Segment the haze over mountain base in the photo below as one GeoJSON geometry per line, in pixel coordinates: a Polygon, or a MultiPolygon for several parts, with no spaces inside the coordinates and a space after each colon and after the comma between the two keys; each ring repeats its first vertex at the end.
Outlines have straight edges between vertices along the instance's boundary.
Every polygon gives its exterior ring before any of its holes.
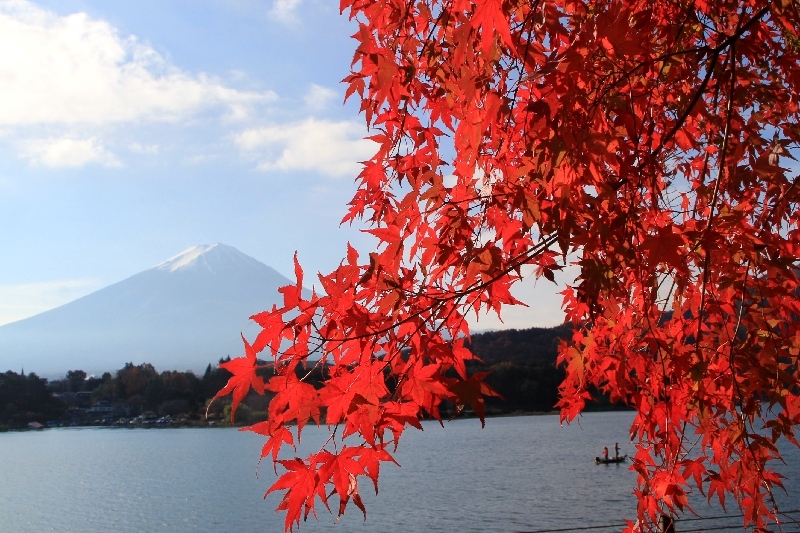
{"type": "Polygon", "coordinates": [[[62,375],[69,369],[82,369],[89,373],[99,373],[120,368],[127,362],[139,364],[147,361],[160,370],[191,370],[198,372],[223,357],[242,355],[243,347],[240,332],[246,332],[250,316],[282,301],[277,289],[292,282],[270,267],[223,243],[193,247],[154,267],[67,304],[29,318],[0,327],[0,371],[8,370],[34,372],[41,376],[62,375]]]}

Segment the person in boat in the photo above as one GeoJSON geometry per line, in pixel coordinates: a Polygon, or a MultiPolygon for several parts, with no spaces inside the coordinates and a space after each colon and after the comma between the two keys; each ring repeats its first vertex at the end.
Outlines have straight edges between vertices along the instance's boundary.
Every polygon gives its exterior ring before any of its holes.
{"type": "Polygon", "coordinates": [[[604,446],[603,453],[603,457],[605,461],[608,461],[609,457],[609,452],[608,447],[604,446]]]}
{"type": "Polygon", "coordinates": [[[619,450],[618,443],[615,443],[614,450],[615,448],[615,459],[618,459],[619,457],[619,450]]]}

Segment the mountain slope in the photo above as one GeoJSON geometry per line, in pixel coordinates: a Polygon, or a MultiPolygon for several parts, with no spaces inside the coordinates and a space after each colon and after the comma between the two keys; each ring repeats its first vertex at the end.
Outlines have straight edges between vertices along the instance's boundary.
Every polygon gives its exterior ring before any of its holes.
{"type": "Polygon", "coordinates": [[[23,320],[0,327],[0,371],[25,369],[43,375],[63,373],[70,369],[81,369],[96,373],[120,368],[125,362],[151,362],[157,369],[200,370],[224,356],[242,354],[241,330],[247,333],[248,317],[281,301],[277,288],[292,282],[275,270],[229,246],[213,244],[193,247],[154,267],[60,307],[23,320]]]}

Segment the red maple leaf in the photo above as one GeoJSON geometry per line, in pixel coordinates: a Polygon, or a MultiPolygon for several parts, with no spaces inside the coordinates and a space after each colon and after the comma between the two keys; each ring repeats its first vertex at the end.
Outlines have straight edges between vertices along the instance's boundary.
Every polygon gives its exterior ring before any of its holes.
{"type": "Polygon", "coordinates": [[[503,11],[503,4],[502,0],[476,0],[478,6],[472,18],[472,26],[481,29],[481,47],[484,53],[489,53],[494,37],[494,32],[497,31],[505,45],[510,48],[513,46],[508,18],[503,11]]]}
{"type": "Polygon", "coordinates": [[[293,437],[292,432],[282,424],[276,424],[268,420],[247,427],[241,428],[240,431],[249,431],[269,437],[262,448],[261,455],[261,459],[272,454],[273,468],[277,474],[277,458],[284,443],[290,445],[296,450],[293,437]]]}
{"type": "Polygon", "coordinates": [[[340,499],[339,515],[343,515],[349,499],[353,497],[355,503],[362,511],[366,521],[366,511],[358,493],[357,482],[357,476],[365,473],[363,466],[356,460],[362,451],[362,447],[353,447],[343,446],[339,453],[332,453],[324,451],[317,455],[320,479],[326,482],[330,480],[334,488],[334,492],[338,494],[340,499]]]}
{"type": "Polygon", "coordinates": [[[318,425],[320,421],[320,405],[319,394],[313,386],[298,379],[292,367],[282,370],[283,374],[272,377],[265,386],[266,389],[277,393],[270,403],[270,419],[278,419],[286,423],[296,419],[298,431],[298,438],[308,420],[313,419],[318,425]]]}
{"type": "Polygon", "coordinates": [[[676,234],[671,226],[660,228],[657,234],[646,238],[642,246],[643,249],[647,254],[648,265],[656,266],[662,262],[674,267],[679,267],[683,265],[682,258],[680,251],[685,244],[684,240],[680,235],[676,234]]]}
{"type": "Polygon", "coordinates": [[[213,400],[233,392],[231,415],[231,423],[233,423],[236,410],[240,402],[245,398],[251,387],[259,394],[264,394],[265,385],[262,378],[256,374],[257,366],[256,352],[242,335],[246,356],[235,358],[230,361],[222,363],[218,366],[227,370],[233,374],[229,379],[225,387],[216,394],[213,400]]]}
{"type": "Polygon", "coordinates": [[[287,471],[265,493],[265,498],[271,493],[278,490],[286,490],[277,509],[286,511],[285,524],[285,530],[292,530],[295,524],[299,526],[301,515],[303,519],[307,519],[308,515],[312,512],[316,518],[315,500],[318,496],[329,510],[324,484],[320,480],[315,464],[315,457],[312,456],[307,463],[301,459],[284,460],[278,461],[287,471]]]}
{"type": "Polygon", "coordinates": [[[297,258],[297,252],[294,255],[294,263],[296,279],[296,285],[288,285],[277,289],[284,295],[284,306],[281,311],[285,312],[298,306],[302,298],[302,294],[303,272],[297,258]]]}
{"type": "Polygon", "coordinates": [[[457,397],[455,403],[460,406],[468,404],[479,418],[483,428],[485,425],[485,402],[484,397],[491,396],[502,398],[502,396],[491,388],[488,384],[483,381],[490,372],[476,372],[467,379],[454,382],[449,387],[450,391],[454,393],[457,397]]]}

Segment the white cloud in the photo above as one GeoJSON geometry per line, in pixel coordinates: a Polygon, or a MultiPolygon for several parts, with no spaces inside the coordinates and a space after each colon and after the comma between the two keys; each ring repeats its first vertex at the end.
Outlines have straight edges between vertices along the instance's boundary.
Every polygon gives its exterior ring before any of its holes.
{"type": "Polygon", "coordinates": [[[34,164],[52,168],[79,167],[92,163],[112,167],[121,167],[121,161],[108,148],[114,145],[127,146],[132,153],[156,155],[159,151],[156,144],[128,139],[115,143],[109,139],[121,131],[120,126],[135,127],[166,123],[186,125],[194,123],[203,112],[223,122],[248,120],[259,116],[264,106],[278,99],[273,91],[239,91],[208,75],[187,73],[171,64],[154,49],[133,36],[123,36],[106,21],[93,19],[83,13],[61,16],[41,8],[26,0],[0,0],[0,139],[7,143],[15,143],[20,156],[34,164]]]}
{"type": "Polygon", "coordinates": [[[21,155],[33,163],[52,168],[66,167],[71,168],[80,167],[90,163],[96,163],[111,167],[118,167],[122,164],[105,148],[95,138],[81,139],[60,138],[56,139],[49,139],[33,140],[24,142],[21,155]]]}
{"type": "Polygon", "coordinates": [[[365,129],[363,125],[350,121],[342,121],[336,122],[309,118],[303,121],[286,124],[247,129],[235,137],[234,141],[241,150],[258,161],[258,168],[265,171],[276,170],[286,171],[297,170],[314,170],[329,176],[355,176],[360,170],[359,162],[374,156],[375,144],[371,141],[363,139],[365,129]]]}
{"type": "Polygon", "coordinates": [[[316,84],[312,84],[304,97],[306,105],[311,111],[318,111],[326,108],[333,99],[337,97],[336,91],[316,84]]]}
{"type": "Polygon", "coordinates": [[[220,158],[220,154],[211,152],[202,153],[189,155],[183,158],[182,161],[183,164],[193,166],[198,165],[202,165],[211,161],[216,160],[220,158]]]}
{"type": "Polygon", "coordinates": [[[147,145],[143,145],[137,142],[134,142],[128,145],[128,149],[132,152],[139,154],[149,154],[153,155],[158,154],[159,150],[159,146],[157,144],[147,145]]]}
{"type": "Polygon", "coordinates": [[[24,284],[8,285],[0,285],[0,325],[23,319],[59,306],[86,295],[100,287],[99,280],[89,279],[74,279],[24,284]]]}
{"type": "Polygon", "coordinates": [[[268,12],[270,17],[286,25],[294,25],[299,23],[299,17],[297,14],[297,9],[302,2],[302,0],[274,0],[272,7],[268,12]]]}
{"type": "Polygon", "coordinates": [[[243,92],[228,87],[216,78],[203,74],[195,75],[184,72],[173,66],[151,47],[142,43],[134,36],[124,37],[106,21],[92,19],[83,13],[59,16],[23,0],[0,1],[0,109],[0,126],[51,125],[100,125],[114,123],[150,121],[175,121],[188,118],[205,109],[221,106],[233,117],[246,116],[249,107],[276,100],[273,92],[243,92]]]}

